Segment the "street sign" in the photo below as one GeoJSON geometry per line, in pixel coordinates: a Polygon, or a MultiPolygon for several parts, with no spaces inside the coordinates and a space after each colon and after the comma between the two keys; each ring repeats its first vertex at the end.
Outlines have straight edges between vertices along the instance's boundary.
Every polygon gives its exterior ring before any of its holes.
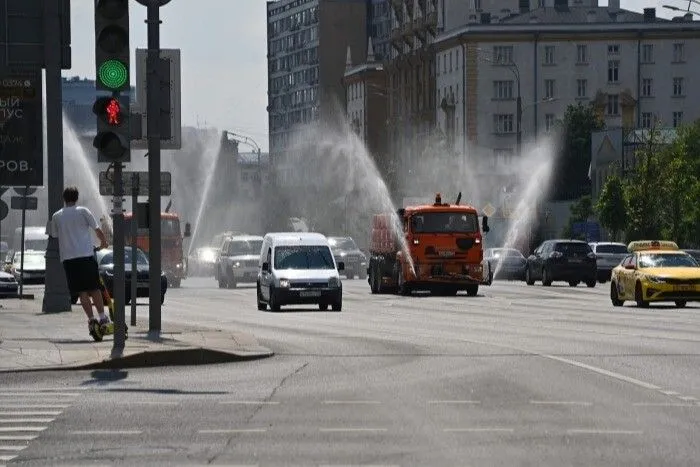
{"type": "Polygon", "coordinates": [[[0,3],[0,60],[0,68],[11,67],[43,68],[46,64],[44,46],[46,41],[60,41],[60,65],[62,69],[71,69],[70,0],[56,0],[49,2],[42,0],[5,0],[0,3]],[[59,14],[59,37],[46,37],[45,22],[48,3],[54,3],[51,8],[59,14]]]}
{"type": "Polygon", "coordinates": [[[496,210],[494,206],[490,203],[488,203],[484,206],[482,210],[483,214],[487,216],[487,217],[491,217],[495,214],[496,210]]]}
{"type": "Polygon", "coordinates": [[[30,210],[37,210],[38,206],[38,197],[29,197],[13,196],[11,199],[11,208],[17,210],[23,210],[21,209],[30,210]]]}
{"type": "Polygon", "coordinates": [[[0,185],[8,186],[41,186],[43,182],[43,169],[42,78],[40,69],[0,73],[0,185]]]}
{"type": "Polygon", "coordinates": [[[27,188],[19,187],[13,187],[14,191],[20,196],[30,196],[36,192],[38,188],[32,187],[27,188]]]}
{"type": "MultiPolygon", "coordinates": [[[[138,179],[138,196],[148,196],[148,172],[137,172],[123,171],[123,196],[129,196],[132,194],[133,180],[132,175],[136,175],[138,179]]],[[[99,177],[99,184],[100,194],[104,196],[114,196],[113,173],[107,174],[107,172],[100,172],[99,177]]],[[[171,196],[171,172],[161,172],[161,194],[164,196],[171,196]]]]}
{"type": "Polygon", "coordinates": [[[0,200],[0,220],[4,220],[7,216],[9,214],[9,210],[8,205],[4,201],[0,200]]]}

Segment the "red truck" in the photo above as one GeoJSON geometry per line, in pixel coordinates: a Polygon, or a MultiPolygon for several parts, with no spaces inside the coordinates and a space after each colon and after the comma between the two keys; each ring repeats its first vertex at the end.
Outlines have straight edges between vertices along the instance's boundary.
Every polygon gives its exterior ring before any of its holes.
{"type": "Polygon", "coordinates": [[[427,290],[434,294],[445,295],[454,295],[461,290],[465,290],[469,296],[476,296],[480,284],[484,282],[482,232],[489,232],[488,218],[483,216],[480,229],[478,212],[473,206],[459,204],[461,197],[460,193],[455,204],[443,203],[440,194],[436,195],[434,204],[411,206],[398,210],[396,214],[384,213],[373,216],[370,243],[370,256],[368,270],[368,280],[372,293],[396,292],[402,295],[407,295],[416,290],[427,290]]]}

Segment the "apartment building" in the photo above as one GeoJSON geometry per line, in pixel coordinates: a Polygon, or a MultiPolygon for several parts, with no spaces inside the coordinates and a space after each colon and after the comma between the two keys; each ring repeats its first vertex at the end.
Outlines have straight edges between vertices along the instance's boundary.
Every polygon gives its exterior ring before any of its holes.
{"type": "Polygon", "coordinates": [[[390,58],[391,52],[390,36],[391,32],[391,24],[390,5],[389,0],[368,0],[368,35],[372,40],[374,56],[379,62],[390,58]]]}
{"type": "Polygon", "coordinates": [[[289,181],[291,169],[284,164],[284,158],[299,127],[322,119],[328,121],[338,117],[345,99],[345,92],[342,83],[345,67],[345,53],[348,46],[359,55],[354,59],[359,62],[365,52],[367,43],[367,0],[336,1],[332,0],[278,0],[267,2],[268,46],[268,102],[270,155],[277,182],[283,184],[289,181]]]}
{"type": "Polygon", "coordinates": [[[543,7],[494,23],[487,17],[480,17],[480,21],[442,34],[435,41],[436,59],[435,64],[437,124],[449,137],[455,154],[472,156],[478,154],[478,160],[470,160],[470,167],[478,171],[481,179],[493,178],[490,186],[499,186],[517,167],[518,129],[520,125],[523,144],[551,131],[570,103],[592,103],[610,128],[621,127],[649,127],[656,123],[671,127],[700,118],[700,89],[691,85],[700,75],[700,70],[690,59],[700,53],[700,22],[694,22],[690,15],[669,20],[657,18],[655,8],[646,8],[643,14],[620,9],[618,0],[610,0],[607,7],[577,7],[557,1],[554,7],[543,7]],[[518,97],[522,105],[518,113],[518,97]]]}

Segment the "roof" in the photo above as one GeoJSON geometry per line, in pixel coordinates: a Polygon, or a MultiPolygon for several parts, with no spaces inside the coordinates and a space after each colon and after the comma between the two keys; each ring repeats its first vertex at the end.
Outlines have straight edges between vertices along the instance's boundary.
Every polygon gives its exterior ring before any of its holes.
{"type": "Polygon", "coordinates": [[[411,206],[405,208],[406,212],[410,212],[413,213],[425,211],[440,212],[466,212],[473,213],[477,211],[475,207],[469,205],[463,204],[458,205],[452,204],[445,204],[437,206],[432,204],[425,204],[423,205],[411,206]]]}
{"type": "Polygon", "coordinates": [[[272,241],[276,246],[295,245],[327,245],[328,243],[327,239],[323,234],[308,232],[279,232],[277,233],[269,233],[265,235],[265,238],[274,240],[272,241]]]}
{"type": "MultiPolygon", "coordinates": [[[[594,23],[639,23],[644,22],[644,14],[618,8],[614,9],[607,7],[580,7],[559,6],[555,7],[542,7],[525,13],[503,18],[499,23],[517,24],[531,23],[535,21],[541,23],[553,24],[594,23]]],[[[668,20],[655,17],[654,22],[671,22],[668,20]]]]}

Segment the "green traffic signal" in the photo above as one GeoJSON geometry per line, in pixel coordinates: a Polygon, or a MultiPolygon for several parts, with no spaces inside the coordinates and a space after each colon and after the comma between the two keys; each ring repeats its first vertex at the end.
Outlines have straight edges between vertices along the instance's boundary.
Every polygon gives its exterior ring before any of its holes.
{"type": "Polygon", "coordinates": [[[99,66],[98,73],[98,77],[101,83],[106,87],[113,90],[120,89],[128,82],[128,70],[126,65],[120,61],[115,59],[111,59],[104,62],[99,66]]]}

